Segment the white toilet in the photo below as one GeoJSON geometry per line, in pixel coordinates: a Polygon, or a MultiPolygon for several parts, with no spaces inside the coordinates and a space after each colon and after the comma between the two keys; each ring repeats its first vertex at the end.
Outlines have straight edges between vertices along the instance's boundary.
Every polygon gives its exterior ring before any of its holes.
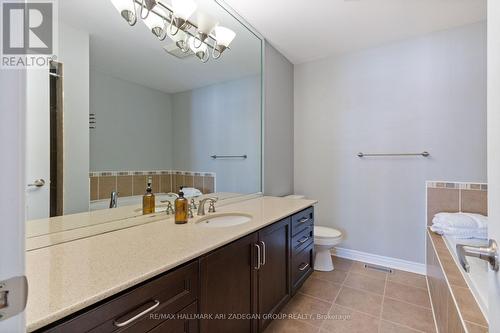
{"type": "MultiPolygon", "coordinates": [[[[340,243],[342,239],[342,233],[338,230],[332,228],[320,226],[314,226],[314,237],[315,253],[314,270],[321,271],[330,271],[334,270],[334,268],[330,252],[332,248],[340,243]]],[[[296,199],[303,199],[306,198],[302,195],[290,195],[285,198],[296,199]]]]}
{"type": "Polygon", "coordinates": [[[332,248],[340,243],[342,239],[342,233],[336,229],[320,226],[315,226],[314,229],[315,258],[314,265],[314,270],[321,271],[332,271],[334,268],[330,252],[332,248]]]}

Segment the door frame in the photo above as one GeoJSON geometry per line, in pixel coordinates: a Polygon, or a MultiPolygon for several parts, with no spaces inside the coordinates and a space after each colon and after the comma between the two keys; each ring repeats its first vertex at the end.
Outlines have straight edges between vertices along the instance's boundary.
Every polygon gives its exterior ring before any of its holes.
{"type": "MultiPolygon", "coordinates": [[[[0,166],[0,198],[0,280],[5,280],[12,277],[25,275],[25,150],[25,137],[26,95],[26,70],[0,69],[0,152],[2,159],[0,166]]],[[[24,312],[0,322],[0,332],[25,332],[25,317],[24,312]]]]}

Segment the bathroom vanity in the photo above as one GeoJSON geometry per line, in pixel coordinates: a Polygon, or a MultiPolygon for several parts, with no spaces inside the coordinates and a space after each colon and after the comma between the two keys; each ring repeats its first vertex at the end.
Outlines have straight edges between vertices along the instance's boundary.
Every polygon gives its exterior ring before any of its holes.
{"type": "Polygon", "coordinates": [[[50,332],[262,332],[272,320],[272,315],[280,310],[312,272],[313,252],[314,201],[269,197],[260,197],[220,207],[217,213],[202,218],[196,217],[186,225],[175,225],[171,218],[28,252],[27,261],[30,290],[27,312],[28,331],[50,332]],[[250,222],[227,227],[207,226],[211,216],[231,216],[230,213],[251,216],[250,222]]]}

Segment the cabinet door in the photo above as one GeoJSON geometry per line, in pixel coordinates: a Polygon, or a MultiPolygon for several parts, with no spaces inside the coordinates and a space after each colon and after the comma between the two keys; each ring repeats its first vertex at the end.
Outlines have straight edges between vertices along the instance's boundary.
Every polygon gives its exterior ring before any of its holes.
{"type": "Polygon", "coordinates": [[[290,223],[291,219],[288,218],[267,227],[259,232],[259,244],[262,250],[261,261],[261,266],[258,272],[258,296],[258,310],[260,315],[259,322],[259,331],[261,331],[272,321],[269,315],[277,313],[290,298],[289,260],[290,256],[290,223]]]}
{"type": "Polygon", "coordinates": [[[257,261],[257,233],[254,233],[213,252],[201,258],[200,262],[201,282],[200,307],[202,318],[200,322],[200,333],[248,333],[256,331],[255,321],[248,317],[256,313],[256,290],[257,277],[256,273],[257,261]],[[232,315],[242,315],[246,318],[237,319],[232,315]]]}

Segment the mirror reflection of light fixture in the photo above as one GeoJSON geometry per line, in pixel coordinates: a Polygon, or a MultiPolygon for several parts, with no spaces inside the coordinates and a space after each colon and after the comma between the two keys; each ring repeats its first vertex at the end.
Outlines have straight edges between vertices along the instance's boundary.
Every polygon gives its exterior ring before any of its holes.
{"type": "Polygon", "coordinates": [[[180,30],[186,29],[189,24],[188,20],[195,11],[197,7],[196,3],[192,0],[172,0],[172,6],[173,12],[170,27],[170,32],[173,36],[180,30]]]}
{"type": "Polygon", "coordinates": [[[197,23],[198,25],[195,37],[194,44],[196,47],[200,47],[203,43],[208,37],[209,35],[218,24],[216,20],[209,16],[203,13],[198,13],[197,19],[198,17],[197,23]]]}
{"type": "Polygon", "coordinates": [[[157,13],[153,12],[149,14],[147,18],[143,20],[146,25],[155,36],[160,40],[164,40],[166,36],[166,23],[163,17],[167,17],[166,12],[157,6],[155,6],[154,9],[157,13]],[[158,12],[161,15],[157,15],[158,12]]]}
{"type": "Polygon", "coordinates": [[[224,51],[226,50],[235,37],[236,33],[228,28],[221,26],[216,26],[214,29],[216,41],[215,46],[214,44],[213,56],[215,59],[219,59],[224,51]]]}
{"type": "Polygon", "coordinates": [[[189,37],[188,41],[189,45],[189,47],[191,50],[201,62],[205,63],[209,60],[210,56],[210,54],[208,50],[208,46],[203,41],[198,47],[196,44],[196,38],[192,37],[189,37]]]}
{"type": "Polygon", "coordinates": [[[235,37],[236,33],[228,28],[218,25],[218,21],[202,12],[197,12],[197,21],[190,20],[190,18],[196,10],[197,6],[194,0],[171,0],[172,5],[170,6],[164,3],[165,0],[110,0],[114,6],[129,25],[135,25],[138,18],[141,18],[149,29],[159,40],[163,40],[168,36],[173,40],[175,44],[185,56],[179,57],[180,52],[172,53],[174,49],[169,46],[168,52],[180,58],[184,58],[192,54],[204,63],[208,61],[210,57],[210,52],[214,59],[219,59],[228,48],[235,37]]]}
{"type": "Polygon", "coordinates": [[[184,31],[180,30],[175,34],[171,34],[170,32],[167,32],[167,36],[168,35],[170,39],[172,39],[179,49],[184,53],[186,53],[190,51],[189,42],[189,37],[184,31]]]}
{"type": "Polygon", "coordinates": [[[136,24],[137,20],[137,18],[136,5],[134,0],[111,0],[111,1],[114,6],[118,11],[122,17],[122,18],[126,20],[129,25],[132,26],[136,24]]]}

